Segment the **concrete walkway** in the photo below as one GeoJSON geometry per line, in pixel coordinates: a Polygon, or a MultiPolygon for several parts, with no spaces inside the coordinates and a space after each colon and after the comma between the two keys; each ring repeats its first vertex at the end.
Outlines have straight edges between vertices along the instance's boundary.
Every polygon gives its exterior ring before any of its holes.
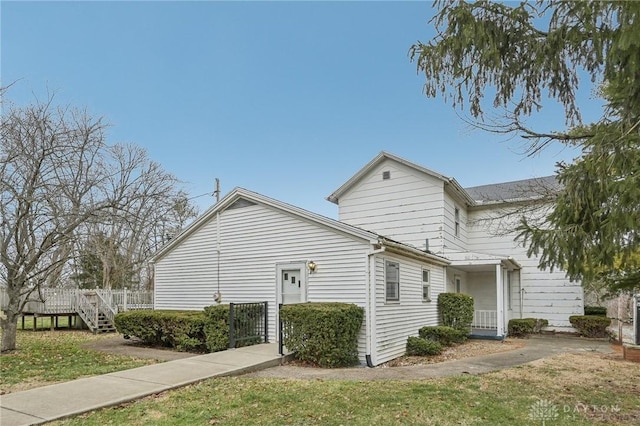
{"type": "Polygon", "coordinates": [[[0,396],[0,425],[5,426],[12,426],[38,424],[57,419],[63,418],[104,407],[111,406],[213,377],[236,375],[280,365],[283,359],[278,353],[278,345],[273,343],[252,346],[186,358],[62,383],[4,395],[0,396]]]}
{"type": "Polygon", "coordinates": [[[463,374],[479,374],[504,369],[562,353],[597,353],[608,354],[613,352],[610,342],[599,339],[587,339],[575,337],[555,336],[533,336],[525,340],[526,344],[524,347],[509,351],[432,364],[395,367],[323,369],[285,365],[260,371],[250,374],[251,377],[258,377],[339,380],[412,380],[445,377],[463,374]]]}

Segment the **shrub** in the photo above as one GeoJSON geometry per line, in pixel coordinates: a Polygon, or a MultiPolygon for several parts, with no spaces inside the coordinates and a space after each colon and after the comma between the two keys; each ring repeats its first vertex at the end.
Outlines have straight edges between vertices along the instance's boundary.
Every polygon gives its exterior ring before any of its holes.
{"type": "Polygon", "coordinates": [[[608,335],[607,328],[611,322],[609,318],[597,315],[585,315],[583,316],[570,316],[569,320],[573,327],[584,337],[607,337],[608,335]]]}
{"type": "Polygon", "coordinates": [[[205,345],[209,352],[215,352],[225,350],[229,348],[229,304],[217,305],[209,306],[204,308],[205,323],[204,325],[205,345]]]}
{"type": "Polygon", "coordinates": [[[324,367],[337,367],[353,365],[358,363],[358,353],[357,342],[364,315],[364,310],[356,305],[343,303],[307,303],[284,305],[280,310],[280,319],[283,323],[283,344],[290,350],[294,352],[297,359],[324,367]]]}
{"type": "Polygon", "coordinates": [[[454,328],[468,334],[470,332],[471,326],[473,320],[474,306],[473,298],[469,295],[458,293],[440,293],[438,297],[438,306],[442,325],[454,328]]]}
{"type": "Polygon", "coordinates": [[[134,336],[142,340],[145,344],[175,348],[181,351],[203,351],[205,347],[204,325],[205,317],[201,311],[191,311],[142,310],[118,313],[115,317],[114,323],[118,332],[126,336],[134,336]]]}
{"type": "Polygon", "coordinates": [[[419,331],[419,335],[421,338],[437,342],[444,346],[450,346],[454,344],[464,342],[467,338],[467,333],[448,326],[424,326],[419,331]]]}
{"type": "Polygon", "coordinates": [[[508,324],[508,335],[512,337],[525,337],[531,334],[538,333],[540,332],[542,328],[548,325],[548,320],[544,319],[528,318],[521,319],[511,319],[508,324]]]}
{"type": "Polygon", "coordinates": [[[602,316],[606,317],[607,315],[607,309],[606,307],[596,306],[585,306],[584,309],[584,315],[589,315],[602,316]]]}
{"type": "Polygon", "coordinates": [[[549,321],[539,318],[516,318],[509,320],[507,328],[510,337],[525,337],[531,334],[540,333],[540,330],[548,325],[549,325],[549,321]]]}
{"type": "Polygon", "coordinates": [[[419,337],[410,336],[407,340],[406,350],[406,354],[412,356],[421,356],[436,355],[441,353],[443,348],[441,344],[437,342],[419,337]]]}

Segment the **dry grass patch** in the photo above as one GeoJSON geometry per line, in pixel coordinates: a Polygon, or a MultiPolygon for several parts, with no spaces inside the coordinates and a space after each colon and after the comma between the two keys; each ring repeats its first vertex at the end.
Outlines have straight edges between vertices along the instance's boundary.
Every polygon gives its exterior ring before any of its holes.
{"type": "Polygon", "coordinates": [[[492,354],[519,349],[525,346],[526,342],[520,339],[505,339],[504,341],[484,340],[477,340],[468,340],[461,344],[445,348],[441,354],[433,356],[403,356],[390,361],[382,365],[384,367],[391,367],[432,364],[436,363],[492,354]]]}
{"type": "Polygon", "coordinates": [[[543,387],[561,393],[569,388],[578,387],[589,387],[596,389],[614,388],[618,391],[627,394],[640,396],[640,367],[622,359],[618,354],[572,353],[565,353],[549,358],[537,360],[516,368],[491,373],[497,377],[522,380],[533,385],[543,387]]]}

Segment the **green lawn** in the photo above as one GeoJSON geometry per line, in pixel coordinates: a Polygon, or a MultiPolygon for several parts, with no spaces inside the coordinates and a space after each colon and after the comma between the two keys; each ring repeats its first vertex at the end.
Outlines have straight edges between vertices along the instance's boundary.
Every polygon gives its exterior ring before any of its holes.
{"type": "Polygon", "coordinates": [[[74,330],[34,331],[28,330],[18,330],[17,337],[17,350],[0,356],[0,389],[6,392],[12,392],[63,381],[72,380],[81,377],[107,373],[136,367],[156,362],[152,360],[141,360],[126,356],[114,355],[83,348],[82,344],[114,336],[112,335],[95,335],[87,331],[74,330]]]}
{"type": "Polygon", "coordinates": [[[66,425],[103,425],[107,424],[148,425],[205,425],[209,424],[240,425],[390,425],[398,424],[435,425],[541,425],[544,419],[548,425],[618,424],[638,424],[640,420],[640,369],[637,364],[619,361],[613,363],[560,357],[538,365],[528,365],[504,371],[477,376],[468,375],[443,379],[412,381],[371,381],[270,379],[241,377],[214,379],[116,407],[101,410],[56,423],[66,425]],[[542,400],[548,401],[552,405],[544,406],[542,400]],[[532,412],[535,403],[539,409],[532,412]]]}

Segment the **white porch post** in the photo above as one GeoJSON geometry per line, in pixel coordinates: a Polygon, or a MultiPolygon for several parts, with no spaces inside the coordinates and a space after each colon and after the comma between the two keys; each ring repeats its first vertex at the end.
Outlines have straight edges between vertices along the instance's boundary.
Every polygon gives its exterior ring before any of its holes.
{"type": "Polygon", "coordinates": [[[496,293],[497,297],[496,304],[497,335],[502,337],[505,333],[504,326],[504,286],[502,268],[502,264],[497,264],[495,272],[496,280],[496,293]]]}

